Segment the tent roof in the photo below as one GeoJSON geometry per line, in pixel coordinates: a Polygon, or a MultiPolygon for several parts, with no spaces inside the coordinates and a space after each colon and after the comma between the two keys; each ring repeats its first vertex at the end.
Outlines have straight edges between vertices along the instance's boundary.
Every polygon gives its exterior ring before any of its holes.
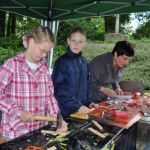
{"type": "Polygon", "coordinates": [[[118,14],[140,12],[150,11],[150,0],[0,0],[0,9],[6,11],[14,12],[15,13],[40,19],[51,20],[65,20],[70,19],[87,17],[96,16],[100,16],[118,14]]]}

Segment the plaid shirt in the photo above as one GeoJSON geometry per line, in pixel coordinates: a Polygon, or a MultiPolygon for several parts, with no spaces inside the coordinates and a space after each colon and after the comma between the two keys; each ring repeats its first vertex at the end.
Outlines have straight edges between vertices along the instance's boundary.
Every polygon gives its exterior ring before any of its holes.
{"type": "Polygon", "coordinates": [[[2,67],[0,69],[0,110],[2,110],[2,119],[1,123],[0,134],[4,136],[5,137],[12,139],[24,134],[32,131],[41,127],[42,127],[48,123],[47,121],[39,121],[23,122],[19,117],[24,110],[29,111],[34,115],[46,116],[48,115],[52,116],[56,116],[58,112],[58,105],[56,100],[53,94],[53,86],[47,65],[45,64],[45,60],[41,61],[36,71],[35,72],[31,71],[30,67],[27,64],[25,60],[24,54],[22,53],[17,56],[10,59],[6,61],[2,67]]]}

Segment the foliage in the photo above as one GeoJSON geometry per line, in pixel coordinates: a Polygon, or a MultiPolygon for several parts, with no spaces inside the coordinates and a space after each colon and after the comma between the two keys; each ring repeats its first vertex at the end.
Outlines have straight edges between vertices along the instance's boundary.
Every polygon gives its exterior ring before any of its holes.
{"type": "MultiPolygon", "coordinates": [[[[135,49],[135,55],[126,68],[124,68],[123,73],[124,71],[123,76],[121,79],[122,80],[130,80],[139,81],[143,81],[145,88],[145,90],[150,90],[150,77],[149,79],[150,73],[150,66],[149,59],[150,53],[149,49],[150,45],[150,39],[146,41],[144,40],[136,41],[132,41],[131,43],[136,46],[135,49]]],[[[96,56],[105,52],[110,51],[111,51],[114,46],[115,43],[102,43],[96,46],[92,43],[89,43],[85,51],[84,50],[84,55],[87,59],[89,61],[95,57],[96,56]]]]}
{"type": "Polygon", "coordinates": [[[74,27],[79,26],[83,28],[88,34],[87,33],[87,38],[91,40],[95,40],[98,39],[98,41],[101,37],[103,40],[103,34],[102,34],[104,31],[104,21],[102,17],[93,17],[95,18],[77,19],[66,21],[64,21],[60,22],[59,30],[58,31],[58,35],[59,35],[57,39],[59,45],[60,44],[65,44],[66,42],[66,40],[69,35],[71,31],[74,27]]]}
{"type": "Polygon", "coordinates": [[[145,23],[144,23],[138,27],[136,31],[133,35],[134,38],[137,39],[146,38],[150,38],[150,19],[145,23]]]}
{"type": "MultiPolygon", "coordinates": [[[[57,37],[58,44],[65,44],[66,42],[66,40],[70,33],[73,28],[77,26],[80,26],[88,33],[87,36],[88,39],[93,41],[98,40],[104,41],[104,34],[105,28],[104,24],[107,22],[104,22],[104,19],[105,17],[92,17],[94,18],[89,18],[77,19],[65,21],[60,22],[58,33],[58,39],[57,37]]],[[[122,33],[125,29],[125,24],[130,21],[130,15],[120,15],[120,30],[122,33]]],[[[110,24],[113,24],[113,31],[115,28],[114,29],[115,21],[115,16],[109,16],[106,18],[108,18],[107,20],[105,19],[105,21],[110,21],[109,22],[108,26],[110,29],[110,24]]]]}
{"type": "Polygon", "coordinates": [[[150,18],[150,12],[146,12],[142,13],[135,13],[135,17],[140,21],[142,21],[149,20],[150,18]]]}
{"type": "Polygon", "coordinates": [[[13,36],[9,36],[11,37],[6,37],[0,38],[0,47],[1,45],[0,50],[0,65],[7,59],[15,55],[24,49],[22,45],[22,43],[19,37],[13,36]]]}
{"type": "MultiPolygon", "coordinates": [[[[105,32],[108,33],[114,33],[115,31],[115,25],[116,15],[112,15],[114,16],[106,16],[104,17],[105,21],[105,32]]],[[[122,14],[124,15],[120,15],[120,22],[119,20],[120,24],[120,33],[123,33],[125,29],[125,24],[129,23],[129,22],[131,18],[129,17],[132,15],[128,14],[122,14]]]]}
{"type": "Polygon", "coordinates": [[[137,13],[136,12],[135,17],[141,22],[143,23],[139,25],[135,32],[134,34],[133,32],[133,37],[136,39],[150,38],[150,33],[149,35],[150,31],[150,12],[145,12],[143,13],[137,13]]]}
{"type": "Polygon", "coordinates": [[[53,64],[56,60],[56,59],[65,53],[67,46],[68,45],[56,45],[54,48],[54,53],[53,58],[54,56],[53,60],[53,64]]]}
{"type": "Polygon", "coordinates": [[[17,17],[17,21],[16,30],[17,35],[21,36],[25,33],[31,30],[32,30],[32,28],[40,25],[40,20],[35,19],[33,18],[21,16],[18,15],[17,17]]]}
{"type": "Polygon", "coordinates": [[[0,57],[1,55],[0,60],[0,65],[1,65],[9,58],[14,56],[22,50],[18,51],[20,50],[17,51],[9,48],[6,48],[0,47],[0,57]]]}
{"type": "Polygon", "coordinates": [[[10,37],[6,37],[0,38],[0,46],[4,48],[8,48],[9,50],[9,48],[15,50],[20,49],[18,48],[22,47],[22,42],[19,37],[12,35],[10,37]]]}
{"type": "MultiPolygon", "coordinates": [[[[149,79],[150,71],[150,66],[149,59],[150,53],[149,49],[150,45],[150,40],[143,40],[145,39],[138,41],[132,41],[133,44],[136,45],[136,49],[135,47],[136,52],[135,55],[127,67],[128,68],[124,68],[124,72],[122,80],[134,80],[143,81],[145,86],[145,90],[150,90],[150,77],[149,79]]],[[[20,38],[16,38],[12,37],[14,38],[0,38],[0,46],[1,44],[0,51],[0,65],[7,59],[15,55],[22,50],[23,50],[23,48],[19,39],[20,38]]],[[[89,42],[87,45],[87,47],[83,52],[83,54],[87,59],[89,61],[94,58],[94,57],[107,51],[111,51],[114,46],[115,43],[107,43],[103,42],[99,43],[97,42],[93,43],[89,42]]],[[[54,56],[53,63],[55,62],[58,57],[62,55],[66,51],[67,45],[56,45],[54,48],[54,56]]]]}
{"type": "Polygon", "coordinates": [[[62,21],[64,22],[60,22],[59,29],[58,28],[58,32],[57,36],[58,34],[57,39],[57,43],[61,45],[65,44],[67,42],[67,38],[70,32],[71,32],[72,26],[66,21],[62,21]]]}
{"type": "Polygon", "coordinates": [[[145,86],[145,90],[150,90],[150,81],[149,74],[150,76],[150,71],[149,67],[150,69],[149,57],[150,53],[149,49],[150,43],[145,43],[144,45],[144,43],[140,41],[141,42],[136,42],[136,53],[131,62],[129,66],[125,69],[124,74],[124,79],[127,80],[138,80],[143,81],[145,86]]]}

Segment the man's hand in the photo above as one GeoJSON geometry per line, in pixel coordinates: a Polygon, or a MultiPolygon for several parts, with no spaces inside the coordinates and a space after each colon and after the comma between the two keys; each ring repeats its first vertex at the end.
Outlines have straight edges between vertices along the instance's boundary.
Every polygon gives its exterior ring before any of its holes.
{"type": "Polygon", "coordinates": [[[114,93],[116,92],[110,89],[105,87],[101,87],[100,90],[100,91],[106,95],[111,98],[113,98],[117,97],[116,93],[114,93]]]}
{"type": "Polygon", "coordinates": [[[29,111],[23,111],[20,117],[21,120],[24,121],[31,121],[32,115],[29,111]]]}
{"type": "Polygon", "coordinates": [[[123,92],[121,88],[116,88],[115,91],[116,94],[119,95],[123,95],[123,92]]]}
{"type": "Polygon", "coordinates": [[[141,109],[143,113],[150,113],[150,108],[146,105],[145,104],[141,106],[143,107],[141,109]]]}

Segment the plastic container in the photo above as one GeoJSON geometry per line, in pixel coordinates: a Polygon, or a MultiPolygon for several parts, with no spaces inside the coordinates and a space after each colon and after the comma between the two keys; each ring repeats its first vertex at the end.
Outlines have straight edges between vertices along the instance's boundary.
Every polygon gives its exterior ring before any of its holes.
{"type": "Polygon", "coordinates": [[[129,111],[115,111],[115,117],[123,119],[128,119],[129,117],[129,111]]]}
{"type": "Polygon", "coordinates": [[[128,119],[124,119],[119,117],[115,117],[114,120],[117,124],[118,123],[127,124],[128,123],[128,119]]]}

